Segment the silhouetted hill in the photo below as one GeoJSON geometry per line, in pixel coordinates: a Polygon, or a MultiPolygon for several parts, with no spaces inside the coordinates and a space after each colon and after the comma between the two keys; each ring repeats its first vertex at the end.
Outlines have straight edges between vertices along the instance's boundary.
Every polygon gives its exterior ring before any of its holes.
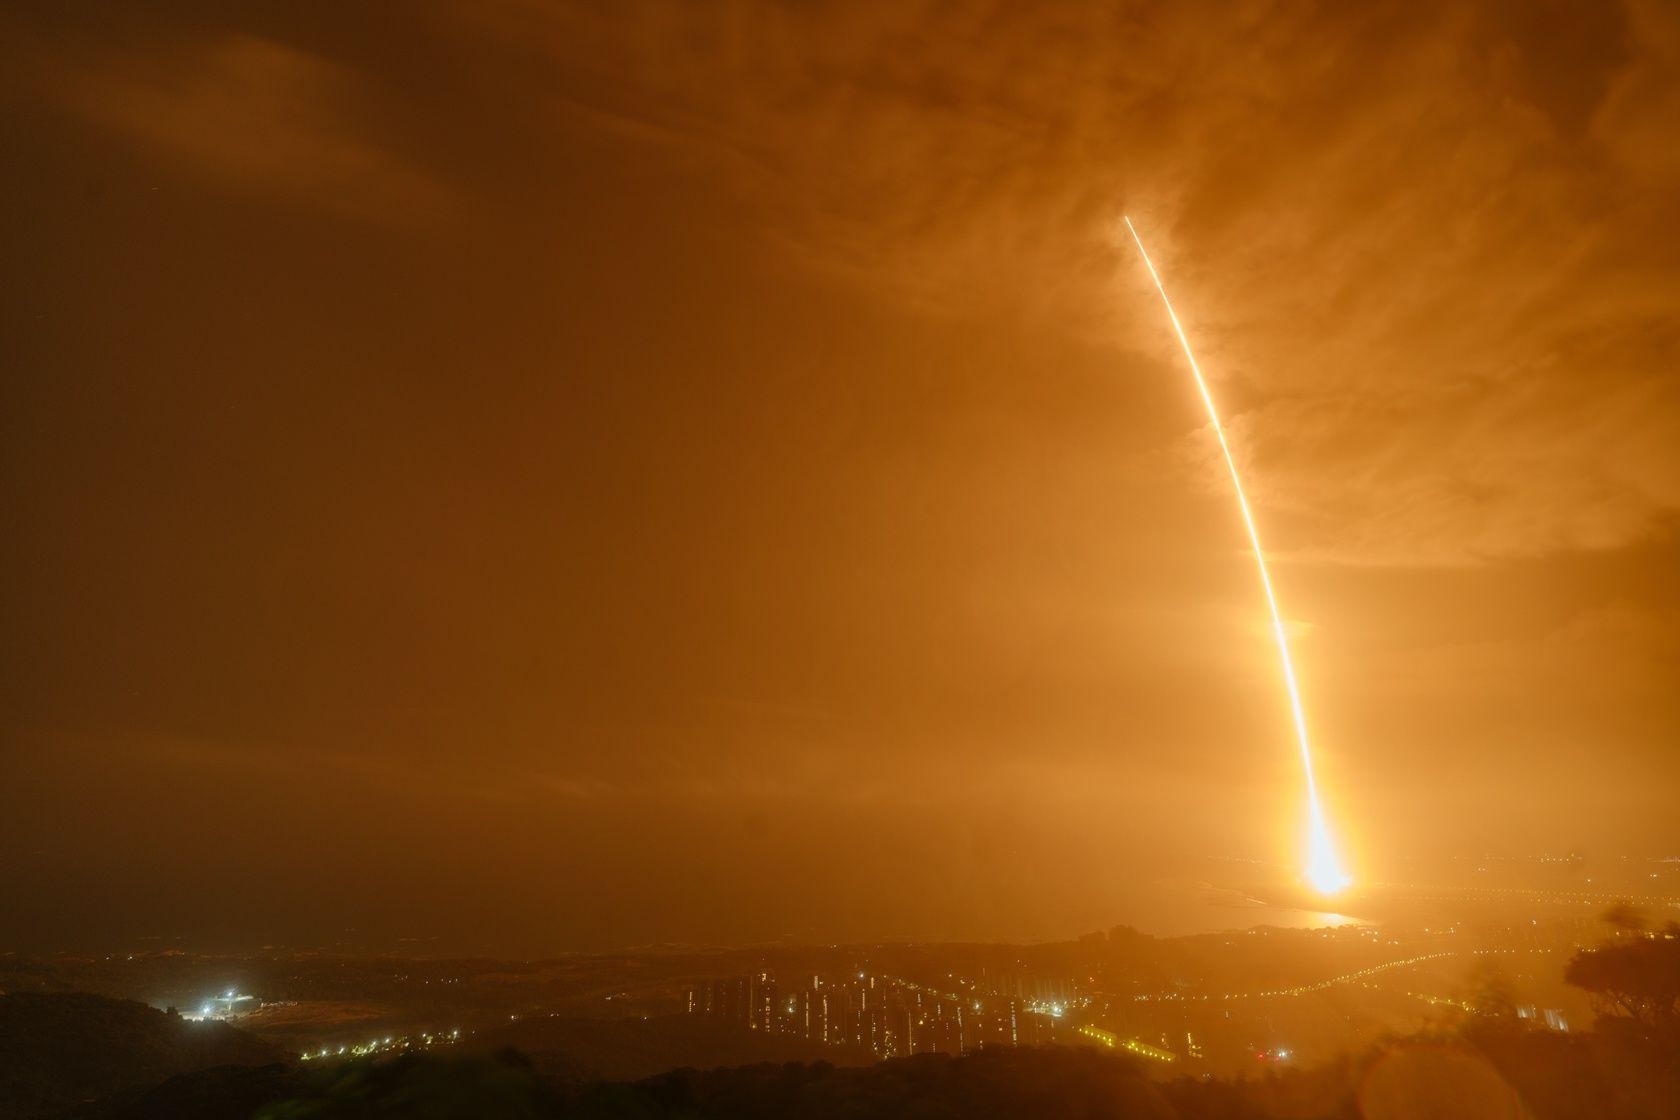
{"type": "Polygon", "coordinates": [[[1092,1049],[992,1049],[960,1057],[929,1053],[863,1068],[840,1069],[827,1065],[764,1065],[706,1072],[679,1070],[632,1085],[597,1085],[576,1096],[561,1114],[571,1120],[640,1117],[729,1118],[733,1120],[826,1120],[915,1117],[931,1120],[1038,1120],[1169,1120],[1192,1117],[1242,1120],[1263,1115],[1236,1099],[1219,1100],[1206,1085],[1183,1083],[1183,1102],[1170,1101],[1166,1088],[1152,1083],[1135,1062],[1092,1049]],[[1215,1109],[1178,1107],[1213,1104],[1215,1109]]]}
{"type": "MultiPolygon", "coordinates": [[[[519,1118],[533,1120],[895,1120],[1305,1120],[1671,1120],[1680,1112],[1675,1053],[1601,1035],[1577,1037],[1496,1024],[1399,1041],[1313,1069],[1281,1071],[1242,1080],[1158,1079],[1126,1057],[1084,1048],[992,1049],[960,1057],[932,1054],[849,1068],[819,1063],[766,1063],[731,1069],[680,1069],[637,1081],[579,1083],[541,1073],[536,1063],[515,1051],[409,1054],[378,1060],[214,1070],[182,1075],[153,1088],[76,1110],[67,1120],[424,1120],[519,1118]]],[[[569,1021],[554,1028],[564,1042],[586,1025],[569,1021]]]]}
{"type": "Polygon", "coordinates": [[[190,1022],[138,1002],[77,993],[13,993],[0,996],[0,1116],[15,1120],[45,1116],[128,1089],[153,1085],[173,1075],[220,1066],[260,1066],[286,1061],[285,1053],[225,1023],[190,1022]]]}
{"type": "Polygon", "coordinates": [[[698,1069],[745,1066],[758,1063],[823,1062],[837,1066],[860,1066],[874,1063],[875,1057],[863,1049],[832,1047],[790,1036],[773,1035],[699,1016],[678,1015],[601,1021],[556,1017],[532,1018],[481,1033],[472,1040],[471,1051],[493,1052],[511,1048],[529,1057],[538,1073],[571,1081],[632,1081],[683,1067],[698,1069]]]}
{"type": "Polygon", "coordinates": [[[159,1085],[125,1091],[53,1116],[54,1120],[247,1120],[263,1108],[278,1102],[309,1098],[313,1083],[304,1069],[295,1064],[277,1064],[259,1067],[225,1066],[173,1076],[159,1085]]]}

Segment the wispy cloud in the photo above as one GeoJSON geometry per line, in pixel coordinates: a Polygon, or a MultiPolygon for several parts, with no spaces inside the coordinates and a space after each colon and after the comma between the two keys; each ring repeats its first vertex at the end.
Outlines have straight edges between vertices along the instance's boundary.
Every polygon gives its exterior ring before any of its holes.
{"type": "Polygon", "coordinates": [[[37,95],[95,123],[118,131],[157,157],[242,190],[269,194],[377,222],[410,223],[440,216],[453,206],[450,189],[394,149],[373,120],[380,91],[361,75],[328,59],[261,36],[233,34],[148,45],[145,49],[88,48],[77,50],[40,48],[27,55],[27,78],[37,95]]]}
{"type": "Polygon", "coordinates": [[[1538,15],[1525,5],[1168,5],[1143,13],[1112,5],[947,4],[819,7],[744,0],[719,11],[644,1],[592,14],[533,5],[469,10],[463,21],[547,51],[564,80],[556,104],[682,154],[685,165],[743,195],[793,260],[913,306],[1032,317],[1166,364],[1176,359],[1113,225],[1127,208],[1147,229],[1235,417],[1234,434],[1268,510],[1295,514],[1275,543],[1300,558],[1348,563],[1450,565],[1628,543],[1666,529],[1680,508],[1680,419],[1671,313],[1680,289],[1662,231],[1673,227],[1680,177],[1662,121],[1673,119],[1677,18],[1657,3],[1538,15]]]}

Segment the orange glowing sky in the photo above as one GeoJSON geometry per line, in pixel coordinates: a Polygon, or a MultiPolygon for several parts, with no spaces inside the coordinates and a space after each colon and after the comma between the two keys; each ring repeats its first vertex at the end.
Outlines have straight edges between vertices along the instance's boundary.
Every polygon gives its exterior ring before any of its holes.
{"type": "Polygon", "coordinates": [[[1301,781],[1269,632],[1222,461],[1119,215],[1138,221],[1213,387],[1271,559],[1333,818],[1355,869],[1423,850],[1680,850],[1680,383],[1675,380],[1680,17],[1665,3],[1144,4],[418,3],[398,17],[352,5],[170,3],[10,6],[0,20],[5,232],[0,721],[0,948],[169,931],[210,889],[225,893],[210,928],[243,939],[489,929],[522,950],[699,938],[1053,937],[1130,919],[1127,885],[1191,856],[1295,857],[1301,781]]]}

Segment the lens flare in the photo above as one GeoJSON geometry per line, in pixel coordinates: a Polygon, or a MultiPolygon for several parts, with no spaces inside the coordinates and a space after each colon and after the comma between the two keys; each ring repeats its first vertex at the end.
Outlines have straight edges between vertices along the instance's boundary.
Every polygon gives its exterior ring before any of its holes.
{"type": "Polygon", "coordinates": [[[1308,809],[1307,850],[1304,877],[1315,889],[1327,895],[1338,892],[1351,884],[1351,878],[1344,872],[1330,836],[1319,799],[1304,711],[1292,662],[1286,632],[1257,530],[1219,415],[1205,379],[1159,275],[1129,217],[1122,218],[1157,289],[1187,361],[1221,449],[1248,534],[1269,611],[1289,701],[1304,774],[1308,809]]]}

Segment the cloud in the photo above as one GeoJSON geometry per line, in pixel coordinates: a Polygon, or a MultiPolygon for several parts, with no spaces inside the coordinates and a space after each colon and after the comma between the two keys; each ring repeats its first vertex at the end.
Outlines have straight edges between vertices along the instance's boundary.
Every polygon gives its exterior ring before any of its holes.
{"type": "Polygon", "coordinates": [[[395,151],[380,137],[376,121],[378,91],[357,73],[326,58],[256,35],[232,33],[154,45],[144,50],[89,49],[76,52],[38,50],[30,60],[34,87],[57,104],[95,123],[119,131],[148,150],[196,172],[249,191],[297,200],[333,211],[380,222],[410,223],[438,216],[453,206],[449,189],[395,151]]]}
{"type": "MultiPolygon", "coordinates": [[[[1273,546],[1300,561],[1378,565],[1460,565],[1628,544],[1671,531],[1680,507],[1680,404],[1670,312],[1680,294],[1668,238],[1680,197],[1680,167],[1666,141],[1679,99],[1680,18],[1649,0],[1580,12],[1569,5],[1215,5],[1010,4],[798,5],[752,0],[702,8],[639,0],[598,10],[543,3],[440,6],[436,32],[543,59],[531,95],[562,137],[578,130],[612,134],[729,193],[792,264],[926,313],[1011,317],[1113,346],[1117,376],[1176,376],[1177,356],[1116,220],[1124,209],[1140,220],[1217,387],[1273,546]]],[[[209,176],[380,222],[425,222],[455,205],[453,193],[390,143],[381,88],[350,66],[258,35],[202,35],[138,51],[38,52],[35,84],[63,104],[209,176]]],[[[1206,432],[1189,431],[1185,452],[1206,460],[1206,432]]]]}
{"type": "Polygon", "coordinates": [[[473,28],[548,51],[557,72],[555,102],[570,119],[608,119],[742,196],[793,261],[923,311],[1014,316],[1110,342],[1122,356],[1177,362],[1153,302],[1114,227],[1122,208],[1140,218],[1227,405],[1268,524],[1287,518],[1277,543],[1300,559],[1334,563],[1453,565],[1627,544],[1667,530],[1680,508],[1680,403],[1674,387],[1671,312],[1680,292],[1668,243],[1680,174],[1663,126],[1676,102],[1676,17],[1655,3],[1583,10],[1564,5],[1167,5],[1145,10],[1109,4],[809,5],[739,2],[720,9],[642,2],[591,14],[540,5],[470,9],[473,28]]]}

